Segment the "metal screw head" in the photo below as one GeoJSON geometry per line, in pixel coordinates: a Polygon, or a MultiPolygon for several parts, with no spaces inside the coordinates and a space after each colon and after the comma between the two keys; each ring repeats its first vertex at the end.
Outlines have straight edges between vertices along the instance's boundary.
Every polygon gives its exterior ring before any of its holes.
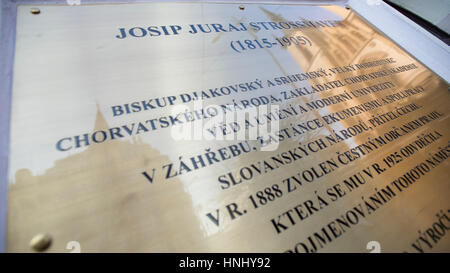
{"type": "Polygon", "coordinates": [[[244,10],[246,8],[242,5],[240,5],[239,8],[240,10],[244,10]]]}
{"type": "Polygon", "coordinates": [[[35,15],[40,14],[40,9],[36,8],[31,8],[30,11],[30,13],[35,15]]]}
{"type": "Polygon", "coordinates": [[[33,250],[41,252],[42,251],[44,251],[49,248],[52,242],[52,239],[50,235],[42,233],[38,234],[33,237],[30,242],[30,246],[33,250]]]}

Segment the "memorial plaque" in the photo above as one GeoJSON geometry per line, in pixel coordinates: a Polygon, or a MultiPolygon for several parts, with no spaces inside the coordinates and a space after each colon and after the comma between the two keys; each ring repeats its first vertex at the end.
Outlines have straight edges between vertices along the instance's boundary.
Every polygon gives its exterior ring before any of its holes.
{"type": "Polygon", "coordinates": [[[450,250],[449,152],[449,85],[352,11],[339,6],[228,4],[154,3],[150,4],[59,5],[23,6],[18,7],[13,78],[9,173],[7,251],[12,252],[46,251],[51,252],[245,252],[442,252],[450,250]]]}

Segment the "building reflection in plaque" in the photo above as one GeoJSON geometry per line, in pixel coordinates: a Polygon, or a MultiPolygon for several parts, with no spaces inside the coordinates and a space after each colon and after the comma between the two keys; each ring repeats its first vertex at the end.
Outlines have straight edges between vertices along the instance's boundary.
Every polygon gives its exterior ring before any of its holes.
{"type": "MultiPolygon", "coordinates": [[[[32,175],[28,169],[22,169],[16,172],[15,181],[9,188],[9,206],[11,211],[17,211],[21,213],[9,213],[8,252],[32,251],[28,247],[29,240],[38,232],[48,232],[54,239],[49,251],[66,252],[66,244],[72,241],[80,242],[82,252],[144,252],[153,249],[163,252],[176,250],[183,251],[192,251],[192,243],[200,240],[204,235],[193,208],[190,195],[185,192],[183,184],[176,179],[164,184],[156,183],[151,186],[145,183],[136,169],[144,170],[149,166],[169,161],[168,157],[159,153],[148,144],[143,143],[138,136],[128,141],[114,140],[98,145],[91,145],[81,152],[56,161],[54,166],[41,175],[32,175]],[[35,215],[37,207],[39,215],[35,215]],[[182,227],[176,223],[183,223],[182,227]]],[[[109,127],[98,106],[94,131],[108,130],[109,127]]],[[[163,180],[160,173],[154,177],[158,181],[163,180]]]]}

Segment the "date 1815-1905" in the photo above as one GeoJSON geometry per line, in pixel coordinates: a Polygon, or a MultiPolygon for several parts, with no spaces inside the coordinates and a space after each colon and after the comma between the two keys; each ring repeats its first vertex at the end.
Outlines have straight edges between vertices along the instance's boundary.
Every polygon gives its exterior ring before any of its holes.
{"type": "Polygon", "coordinates": [[[293,36],[289,37],[277,37],[272,40],[268,38],[255,39],[251,40],[250,39],[242,40],[235,40],[230,42],[230,47],[235,51],[239,53],[249,50],[269,48],[280,46],[284,48],[294,45],[297,46],[307,46],[311,47],[312,43],[307,37],[303,36],[293,36]]]}

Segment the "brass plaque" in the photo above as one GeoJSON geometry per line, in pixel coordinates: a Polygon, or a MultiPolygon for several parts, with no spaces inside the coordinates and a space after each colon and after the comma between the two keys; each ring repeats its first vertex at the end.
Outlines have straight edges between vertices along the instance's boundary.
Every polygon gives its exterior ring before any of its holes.
{"type": "Polygon", "coordinates": [[[450,252],[449,152],[449,85],[350,10],[337,6],[232,4],[154,3],[140,4],[61,6],[20,6],[18,10],[13,88],[9,174],[7,250],[11,252],[45,251],[50,252],[375,252],[450,252]],[[29,12],[36,7],[40,12],[29,12]]]}

